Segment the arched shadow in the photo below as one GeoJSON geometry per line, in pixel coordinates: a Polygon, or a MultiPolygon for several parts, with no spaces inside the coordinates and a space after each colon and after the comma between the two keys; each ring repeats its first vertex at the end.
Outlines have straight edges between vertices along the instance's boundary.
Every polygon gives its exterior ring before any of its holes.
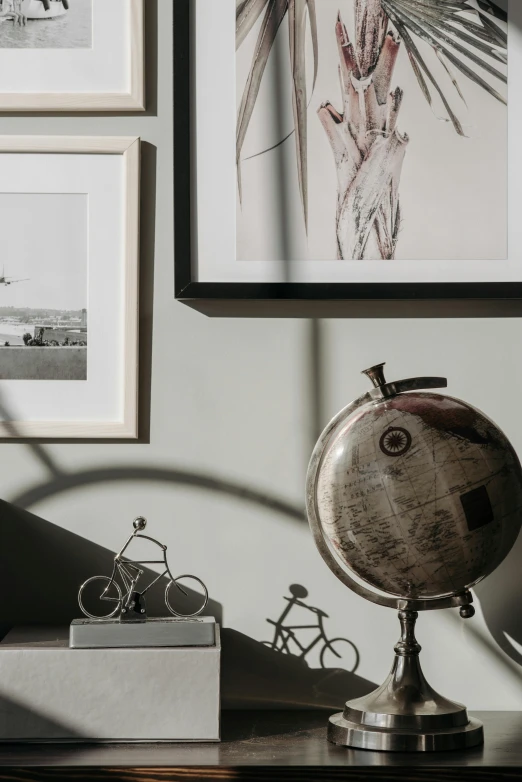
{"type": "MultiPolygon", "coordinates": [[[[15,596],[3,618],[5,631],[13,624],[67,624],[79,614],[76,595],[80,584],[92,574],[111,573],[114,553],[33,515],[28,510],[45,499],[86,486],[121,481],[163,483],[187,486],[228,496],[264,508],[300,525],[305,523],[304,510],[281,499],[254,489],[206,475],[180,470],[122,466],[69,473],[61,469],[44,445],[28,440],[26,445],[46,468],[47,478],[13,497],[13,505],[0,501],[0,530],[4,544],[0,553],[0,585],[9,586],[15,596]],[[34,584],[45,584],[45,592],[35,600],[34,584]]],[[[224,629],[222,633],[223,654],[222,671],[222,695],[224,708],[340,708],[346,699],[369,693],[376,685],[339,667],[311,669],[300,657],[280,653],[232,629],[224,629]]],[[[162,590],[158,589],[148,602],[148,611],[152,617],[164,613],[162,590]]],[[[211,599],[208,612],[222,623],[222,606],[211,599]]],[[[335,653],[331,659],[337,664],[335,653]]]]}
{"type": "Polygon", "coordinates": [[[236,483],[223,480],[207,474],[200,474],[179,469],[166,469],[124,465],[112,467],[88,470],[73,473],[57,472],[53,470],[53,476],[48,480],[30,487],[12,498],[12,503],[21,508],[29,509],[38,502],[56,495],[90,485],[124,481],[154,482],[181,485],[219,494],[223,494],[247,503],[251,503],[278,513],[295,522],[306,523],[304,510],[275,496],[236,483]]]}
{"type": "MultiPolygon", "coordinates": [[[[254,504],[276,512],[295,522],[306,523],[304,508],[292,504],[281,498],[243,485],[217,478],[211,475],[178,469],[165,469],[126,465],[79,471],[72,473],[62,468],[52,456],[49,450],[36,440],[19,437],[14,419],[0,391],[0,419],[10,430],[10,435],[30,449],[35,457],[45,468],[47,475],[46,479],[27,488],[10,498],[12,505],[28,510],[37,503],[56,495],[90,485],[124,481],[136,481],[178,484],[220,494],[224,494],[245,502],[254,504]]],[[[146,411],[149,412],[150,395],[147,395],[146,411]]],[[[312,373],[316,365],[312,362],[312,373]]]]}
{"type": "MultiPolygon", "coordinates": [[[[212,476],[183,470],[136,467],[126,465],[68,473],[61,470],[45,447],[33,441],[27,441],[27,445],[47,470],[49,478],[24,490],[11,499],[18,509],[28,510],[39,502],[55,495],[89,485],[126,481],[154,482],[185,486],[200,490],[229,496],[243,502],[251,503],[282,515],[288,520],[301,525],[306,523],[304,510],[277,497],[233,482],[229,482],[212,476]]],[[[514,600],[518,600],[519,588],[521,577],[517,563],[522,547],[522,537],[506,562],[481,585],[476,590],[482,606],[486,622],[498,647],[517,663],[522,664],[520,653],[506,636],[506,632],[516,643],[522,643],[522,625],[517,608],[513,608],[514,600]]],[[[314,350],[311,368],[317,360],[320,351],[314,350]]],[[[9,627],[13,622],[4,618],[2,620],[4,627],[9,627]]],[[[501,664],[505,664],[505,659],[499,650],[498,659],[501,664]]],[[[0,413],[6,418],[5,411],[0,404],[0,413]]],[[[41,544],[44,552],[46,543],[45,539],[41,544]]],[[[15,621],[27,621],[23,616],[15,621]]],[[[107,552],[112,563],[113,554],[107,552]]],[[[92,568],[87,575],[94,574],[92,568]]]]}

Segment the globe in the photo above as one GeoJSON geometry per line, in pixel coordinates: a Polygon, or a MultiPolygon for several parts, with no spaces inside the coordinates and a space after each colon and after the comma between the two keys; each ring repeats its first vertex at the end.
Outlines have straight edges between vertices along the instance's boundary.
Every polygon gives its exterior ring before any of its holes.
{"type": "Polygon", "coordinates": [[[466,707],[442,696],[428,684],[419,662],[420,647],[414,633],[419,610],[458,608],[464,620],[474,615],[470,589],[500,564],[513,547],[520,531],[522,516],[522,468],[513,447],[500,429],[473,405],[431,390],[447,387],[446,378],[414,378],[387,383],[382,363],[365,371],[375,387],[341,411],[327,426],[314,449],[307,476],[307,512],[318,549],[335,575],[355,592],[372,601],[398,610],[401,632],[391,672],[383,684],[365,696],[347,701],[343,711],[329,717],[327,738],[338,745],[386,751],[440,751],[469,748],[483,743],[483,726],[475,717],[469,717],[466,707]]]}
{"type": "MultiPolygon", "coordinates": [[[[342,412],[328,429],[320,442],[320,457],[314,467],[312,494],[317,520],[325,537],[343,564],[355,575],[374,588],[395,596],[411,599],[443,598],[467,590],[493,571],[512,549],[520,530],[522,517],[522,472],[516,453],[501,430],[481,412],[465,402],[437,393],[422,391],[396,392],[398,384],[389,384],[393,387],[382,395],[369,395],[342,412]]],[[[387,389],[380,365],[368,371],[377,389],[387,389]]]]}

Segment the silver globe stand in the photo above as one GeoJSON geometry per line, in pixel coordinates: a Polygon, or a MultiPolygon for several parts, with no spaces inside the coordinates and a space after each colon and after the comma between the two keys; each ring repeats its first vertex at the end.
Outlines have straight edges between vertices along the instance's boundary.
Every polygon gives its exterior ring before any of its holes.
{"type": "Polygon", "coordinates": [[[318,482],[324,458],[339,427],[368,405],[384,406],[387,400],[407,392],[447,387],[447,379],[437,377],[422,377],[386,382],[383,369],[384,363],[365,370],[374,387],[339,412],[326,427],[316,444],[309,466],[306,485],[308,520],[319,552],[335,576],[356,594],[376,604],[398,610],[403,635],[395,648],[395,660],[390,674],[381,687],[363,698],[347,702],[344,711],[331,717],[328,726],[328,739],[338,745],[373,750],[405,752],[418,751],[440,751],[469,748],[483,743],[483,727],[481,723],[468,717],[466,708],[441,696],[432,689],[423,675],[419,661],[420,645],[416,642],[414,630],[419,611],[457,608],[463,620],[474,616],[473,598],[468,585],[452,592],[431,596],[385,592],[361,576],[357,577],[324,530],[318,505],[318,482]]]}
{"type": "Polygon", "coordinates": [[[439,751],[469,748],[483,743],[483,726],[479,721],[469,718],[465,707],[443,697],[433,690],[424,677],[419,660],[420,646],[415,637],[415,625],[418,613],[412,610],[399,610],[399,617],[402,633],[400,641],[395,645],[395,659],[389,676],[379,688],[368,695],[346,703],[344,711],[330,717],[328,728],[328,739],[335,744],[363,749],[387,751],[439,751]]]}

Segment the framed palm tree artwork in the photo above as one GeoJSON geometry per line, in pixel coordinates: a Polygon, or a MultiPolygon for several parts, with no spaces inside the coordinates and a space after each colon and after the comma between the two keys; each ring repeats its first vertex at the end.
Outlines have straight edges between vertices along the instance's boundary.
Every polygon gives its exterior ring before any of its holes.
{"type": "Polygon", "coordinates": [[[218,314],[226,301],[238,315],[260,310],[256,302],[285,302],[290,314],[314,314],[312,303],[325,302],[333,315],[333,302],[348,302],[354,315],[368,310],[368,302],[454,302],[454,314],[467,314],[470,302],[498,302],[498,314],[518,313],[518,300],[522,300],[522,239],[516,212],[522,193],[519,175],[522,156],[508,131],[522,111],[522,91],[513,84],[508,107],[508,61],[522,60],[522,9],[509,0],[219,0],[175,0],[176,297],[218,314]]]}

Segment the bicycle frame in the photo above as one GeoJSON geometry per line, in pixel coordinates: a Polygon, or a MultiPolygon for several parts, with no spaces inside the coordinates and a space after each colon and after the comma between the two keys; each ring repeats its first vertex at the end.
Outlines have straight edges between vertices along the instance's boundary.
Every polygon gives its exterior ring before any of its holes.
{"type": "Polygon", "coordinates": [[[307,625],[295,625],[287,626],[279,625],[271,620],[267,620],[276,626],[276,629],[273,644],[274,649],[280,638],[282,642],[281,650],[291,654],[288,644],[289,640],[293,641],[302,652],[302,657],[304,657],[311,651],[314,646],[322,640],[327,644],[328,641],[320,618],[317,624],[307,625]],[[302,645],[293,631],[301,629],[318,629],[318,634],[311,643],[307,646],[302,645]]]}
{"type": "MultiPolygon", "coordinates": [[[[159,564],[165,566],[165,570],[155,577],[139,594],[143,596],[148,591],[166,575],[169,575],[171,581],[176,582],[170,571],[166,557],[165,551],[162,560],[141,560],[115,559],[113,569],[110,580],[101,597],[102,600],[113,602],[120,602],[120,598],[115,598],[107,597],[106,594],[116,579],[116,571],[118,571],[124,587],[125,593],[122,600],[124,606],[137,586],[139,580],[143,573],[140,566],[159,564]],[[134,576],[127,567],[129,566],[138,575],[134,576]]],[[[180,586],[176,584],[181,591],[183,591],[180,586]]]]}

